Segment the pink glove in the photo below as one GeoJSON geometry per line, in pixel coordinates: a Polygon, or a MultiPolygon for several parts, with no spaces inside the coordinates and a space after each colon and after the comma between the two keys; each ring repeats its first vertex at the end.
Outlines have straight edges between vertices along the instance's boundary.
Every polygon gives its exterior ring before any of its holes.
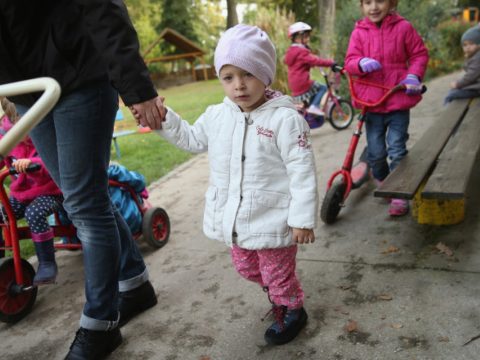
{"type": "Polygon", "coordinates": [[[422,90],[422,86],[417,76],[413,74],[408,74],[406,78],[399,84],[401,84],[406,86],[405,93],[408,95],[416,95],[420,94],[422,90]]]}
{"type": "Polygon", "coordinates": [[[365,57],[360,60],[359,65],[363,73],[368,73],[379,70],[382,68],[381,64],[376,60],[371,58],[365,57]]]}

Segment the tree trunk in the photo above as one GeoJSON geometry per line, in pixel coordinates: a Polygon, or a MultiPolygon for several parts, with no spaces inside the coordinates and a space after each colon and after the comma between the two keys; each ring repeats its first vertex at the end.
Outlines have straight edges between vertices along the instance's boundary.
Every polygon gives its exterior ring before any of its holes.
{"type": "Polygon", "coordinates": [[[238,24],[238,17],[236,9],[236,0],[227,0],[227,29],[234,26],[238,24]]]}
{"type": "Polygon", "coordinates": [[[317,0],[319,26],[318,26],[320,37],[320,55],[323,57],[333,57],[334,41],[334,35],[335,13],[335,0],[317,0]]]}

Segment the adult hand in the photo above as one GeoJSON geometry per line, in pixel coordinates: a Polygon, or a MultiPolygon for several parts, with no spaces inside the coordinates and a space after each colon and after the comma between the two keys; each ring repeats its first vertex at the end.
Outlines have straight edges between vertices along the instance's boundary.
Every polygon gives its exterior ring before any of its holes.
{"type": "Polygon", "coordinates": [[[371,58],[365,57],[360,60],[359,65],[363,73],[368,73],[379,70],[383,67],[382,66],[377,60],[371,58]]]}
{"type": "Polygon", "coordinates": [[[405,88],[405,93],[408,95],[416,95],[420,94],[422,90],[422,86],[417,76],[413,74],[408,74],[406,78],[402,80],[401,84],[405,85],[406,89],[405,88]]]}
{"type": "Polygon", "coordinates": [[[163,103],[165,97],[158,96],[154,98],[141,103],[134,104],[129,107],[138,124],[145,127],[149,127],[152,129],[161,129],[162,125],[161,124],[165,117],[166,113],[166,109],[163,103]]]}
{"type": "Polygon", "coordinates": [[[308,229],[292,228],[292,238],[295,243],[304,244],[313,243],[315,239],[315,237],[314,233],[312,229],[308,229]]]}

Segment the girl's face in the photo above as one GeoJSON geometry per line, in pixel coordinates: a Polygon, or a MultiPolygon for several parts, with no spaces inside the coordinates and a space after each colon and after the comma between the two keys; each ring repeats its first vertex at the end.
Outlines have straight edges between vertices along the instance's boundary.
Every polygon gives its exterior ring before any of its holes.
{"type": "Polygon", "coordinates": [[[240,68],[233,65],[226,65],[221,68],[219,75],[222,86],[227,97],[240,107],[243,112],[250,112],[254,110],[264,103],[266,102],[265,91],[266,86],[258,79],[250,73],[240,68]]]}
{"type": "Polygon", "coordinates": [[[377,24],[381,23],[382,21],[388,14],[393,7],[392,0],[362,0],[361,5],[361,9],[364,16],[374,23],[377,24]]]}

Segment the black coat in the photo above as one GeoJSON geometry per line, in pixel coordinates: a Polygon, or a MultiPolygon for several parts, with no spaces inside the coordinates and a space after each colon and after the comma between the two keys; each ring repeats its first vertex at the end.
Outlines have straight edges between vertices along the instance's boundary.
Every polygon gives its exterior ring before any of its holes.
{"type": "MultiPolygon", "coordinates": [[[[54,77],[61,86],[63,95],[100,80],[108,78],[119,92],[126,105],[142,102],[154,98],[157,94],[145,65],[139,53],[139,46],[137,36],[122,0],[0,0],[0,84],[44,76],[54,77]]],[[[34,99],[32,95],[14,97],[14,101],[24,105],[31,105],[34,99]]]]}

